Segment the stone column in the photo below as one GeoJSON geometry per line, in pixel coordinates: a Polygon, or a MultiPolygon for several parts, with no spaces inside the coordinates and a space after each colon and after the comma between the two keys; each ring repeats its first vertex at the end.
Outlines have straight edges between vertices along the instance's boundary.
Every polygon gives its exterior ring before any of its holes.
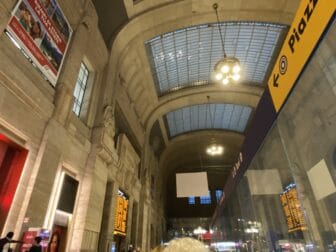
{"type": "Polygon", "coordinates": [[[138,217],[139,219],[138,223],[137,232],[136,246],[140,246],[143,247],[144,241],[143,237],[146,232],[145,227],[146,222],[145,217],[146,216],[145,211],[145,201],[144,190],[142,187],[141,194],[139,204],[139,213],[138,217]]]}
{"type": "Polygon", "coordinates": [[[15,5],[18,2],[15,0],[4,0],[0,1],[0,28],[2,32],[6,27],[10,19],[12,10],[14,9],[15,5]]]}
{"type": "Polygon", "coordinates": [[[133,228],[132,226],[133,208],[133,204],[134,200],[133,197],[130,197],[128,203],[127,223],[126,226],[127,227],[126,232],[126,245],[128,246],[130,244],[134,245],[131,240],[131,232],[133,228]]]}
{"type": "Polygon", "coordinates": [[[99,248],[104,249],[111,239],[110,235],[113,235],[114,221],[115,205],[118,186],[116,183],[110,184],[112,180],[108,180],[108,174],[114,167],[116,160],[114,149],[113,134],[114,130],[113,123],[113,116],[109,107],[105,109],[104,120],[101,125],[94,128],[92,136],[92,146],[88,160],[86,165],[86,169],[83,180],[78,204],[80,205],[80,209],[76,218],[76,223],[71,248],[76,249],[81,248],[87,251],[96,251],[99,243],[99,248]],[[104,216],[102,209],[109,211],[108,222],[106,227],[104,216]],[[104,234],[99,239],[101,230],[104,234]]]}
{"type": "Polygon", "coordinates": [[[98,251],[104,252],[108,250],[108,246],[113,240],[113,234],[115,217],[116,205],[116,197],[117,199],[119,185],[116,182],[110,181],[107,184],[106,188],[105,201],[104,205],[102,222],[99,242],[98,251]]]}

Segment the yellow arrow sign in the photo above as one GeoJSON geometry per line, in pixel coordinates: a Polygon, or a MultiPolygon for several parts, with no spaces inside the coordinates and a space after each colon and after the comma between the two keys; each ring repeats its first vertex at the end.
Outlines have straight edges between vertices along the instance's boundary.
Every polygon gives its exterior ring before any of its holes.
{"type": "Polygon", "coordinates": [[[275,109],[278,112],[283,104],[296,81],[305,64],[315,47],[327,25],[335,12],[336,4],[336,0],[301,0],[301,3],[291,26],[273,70],[268,81],[268,85],[275,109]]]}

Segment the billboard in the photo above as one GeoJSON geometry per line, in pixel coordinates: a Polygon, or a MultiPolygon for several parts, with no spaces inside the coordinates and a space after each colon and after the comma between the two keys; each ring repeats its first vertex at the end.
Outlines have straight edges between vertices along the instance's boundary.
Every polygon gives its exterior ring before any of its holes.
{"type": "Polygon", "coordinates": [[[13,11],[9,22],[7,26],[7,30],[11,36],[24,51],[38,68],[45,76],[53,86],[55,86],[64,58],[72,34],[72,30],[59,5],[56,0],[19,0],[13,11]]]}
{"type": "Polygon", "coordinates": [[[207,177],[207,173],[205,172],[195,172],[193,173],[176,173],[176,192],[177,198],[187,197],[208,196],[209,192],[208,182],[207,177]]]}

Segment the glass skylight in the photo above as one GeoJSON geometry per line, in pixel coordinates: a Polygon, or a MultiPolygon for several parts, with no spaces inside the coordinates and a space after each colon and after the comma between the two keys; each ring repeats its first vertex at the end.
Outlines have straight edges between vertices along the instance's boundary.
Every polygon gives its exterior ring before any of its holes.
{"type": "MultiPolygon", "coordinates": [[[[223,52],[217,23],[190,27],[178,30],[155,37],[145,43],[157,92],[160,97],[168,92],[174,91],[188,86],[203,85],[211,83],[211,74],[214,66],[219,59],[223,57],[223,52]]],[[[241,82],[257,84],[263,84],[266,72],[268,68],[275,49],[278,44],[282,44],[283,41],[279,41],[281,33],[286,30],[286,26],[268,23],[244,22],[226,22],[219,25],[223,35],[226,54],[238,58],[242,66],[242,78],[241,82]]]]}
{"type": "Polygon", "coordinates": [[[167,113],[165,117],[167,123],[169,135],[171,137],[181,134],[193,131],[207,129],[219,129],[230,130],[242,133],[244,133],[245,129],[251,113],[252,112],[252,108],[246,106],[230,104],[202,104],[200,105],[194,105],[186,107],[167,113]]]}

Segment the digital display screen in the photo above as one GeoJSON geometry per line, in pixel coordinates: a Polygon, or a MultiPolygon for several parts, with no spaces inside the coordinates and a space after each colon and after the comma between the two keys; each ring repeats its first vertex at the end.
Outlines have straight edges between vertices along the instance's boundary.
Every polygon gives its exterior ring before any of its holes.
{"type": "Polygon", "coordinates": [[[117,198],[117,204],[116,213],[114,230],[114,234],[122,235],[125,236],[126,234],[127,215],[128,204],[128,200],[124,197],[120,195],[118,195],[117,198]]]}
{"type": "Polygon", "coordinates": [[[300,230],[306,230],[307,228],[304,217],[304,214],[301,205],[300,200],[299,202],[296,186],[295,184],[290,184],[286,189],[280,196],[281,203],[283,208],[287,223],[288,227],[288,233],[300,230]]]}

